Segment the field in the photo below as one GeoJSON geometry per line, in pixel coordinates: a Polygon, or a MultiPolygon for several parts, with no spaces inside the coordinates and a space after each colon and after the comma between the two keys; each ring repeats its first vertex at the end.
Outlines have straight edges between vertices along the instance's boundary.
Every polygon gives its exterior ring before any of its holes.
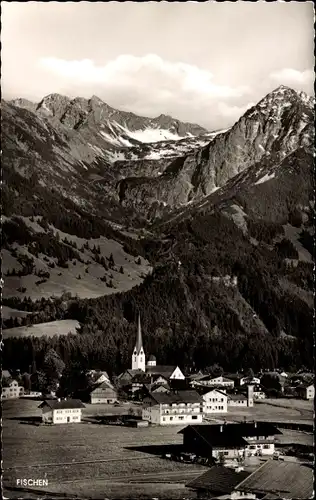
{"type": "MultiPolygon", "coordinates": [[[[34,425],[34,416],[40,418],[39,402],[24,400],[4,401],[3,408],[3,483],[5,490],[5,496],[11,498],[14,493],[10,488],[15,488],[17,478],[48,478],[49,484],[45,491],[67,493],[85,498],[148,498],[157,497],[167,499],[181,499],[188,493],[184,485],[189,479],[197,476],[206,470],[204,466],[177,463],[160,458],[161,451],[155,451],[155,446],[162,445],[181,444],[183,438],[177,434],[181,427],[163,428],[158,427],[137,429],[117,426],[111,426],[89,423],[91,417],[108,413],[102,405],[88,405],[84,412],[85,421],[80,424],[57,426],[34,425]]],[[[122,406],[114,410],[122,412],[127,410],[122,406]]]]}
{"type": "MultiPolygon", "coordinates": [[[[15,487],[17,478],[48,479],[50,485],[44,489],[53,497],[53,493],[77,495],[81,498],[146,498],[173,499],[188,498],[188,491],[184,485],[191,479],[208,469],[198,465],[184,464],[161,459],[163,445],[179,445],[182,441],[181,435],[176,434],[182,427],[152,427],[135,429],[126,427],[103,425],[97,418],[107,414],[126,413],[131,406],[123,404],[119,407],[104,405],[87,405],[83,412],[83,422],[79,424],[56,426],[47,426],[39,425],[41,413],[38,407],[40,401],[17,400],[3,402],[3,466],[4,470],[3,483],[8,497],[13,498],[16,491],[10,490],[15,487]]],[[[313,422],[313,402],[294,400],[268,400],[257,405],[253,408],[231,412],[227,415],[226,420],[238,420],[270,417],[270,419],[293,420],[297,421],[297,411],[304,422],[313,422]]],[[[284,430],[279,439],[279,443],[289,443],[312,444],[312,433],[284,430]]],[[[24,498],[32,498],[31,493],[27,493],[24,498]]],[[[137,404],[132,409],[140,408],[137,404]]]]}
{"type": "MultiPolygon", "coordinates": [[[[3,297],[17,297],[22,298],[30,296],[33,301],[45,297],[60,296],[67,291],[81,298],[93,298],[120,292],[128,290],[142,282],[144,278],[152,269],[148,261],[141,257],[139,263],[137,263],[138,258],[125,252],[123,246],[116,241],[105,237],[89,240],[65,233],[50,225],[50,228],[61,241],[67,240],[76,244],[78,253],[82,261],[75,259],[69,260],[66,268],[58,267],[56,258],[41,254],[36,257],[28,252],[27,246],[14,245],[15,251],[28,257],[33,258],[36,272],[23,276],[14,276],[6,275],[14,269],[19,272],[23,267],[12,254],[12,250],[2,249],[2,269],[4,277],[3,297]],[[112,253],[115,261],[115,269],[105,271],[104,267],[96,262],[92,250],[94,246],[100,247],[100,257],[107,259],[112,253]],[[42,280],[35,274],[40,271],[49,272],[49,278],[42,280]],[[101,278],[105,276],[112,281],[114,288],[108,286],[101,278]],[[90,249],[82,247],[88,244],[90,249]],[[119,271],[122,266],[124,273],[119,271]],[[49,266],[53,264],[54,268],[49,266]]],[[[35,233],[44,233],[44,229],[38,224],[38,217],[32,222],[29,217],[20,217],[35,233]]]]}
{"type": "Polygon", "coordinates": [[[80,326],[77,320],[58,320],[60,321],[55,321],[26,326],[17,327],[8,329],[4,329],[2,333],[4,339],[12,337],[19,337],[34,336],[39,337],[44,335],[47,337],[51,337],[55,335],[66,335],[70,333],[77,334],[76,329],[80,326]]]}
{"type": "Polygon", "coordinates": [[[313,401],[308,401],[296,399],[272,399],[260,400],[255,403],[253,408],[233,408],[229,409],[226,419],[229,420],[241,420],[245,417],[248,419],[267,420],[274,421],[287,421],[313,423],[314,419],[314,405],[313,401]]]}

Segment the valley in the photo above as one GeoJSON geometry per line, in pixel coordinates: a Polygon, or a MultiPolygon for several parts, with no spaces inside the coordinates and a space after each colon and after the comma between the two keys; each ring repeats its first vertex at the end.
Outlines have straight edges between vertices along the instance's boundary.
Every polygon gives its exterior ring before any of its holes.
{"type": "MultiPolygon", "coordinates": [[[[115,110],[94,96],[89,100],[52,94],[36,104],[21,100],[4,103],[3,110],[3,200],[3,235],[4,305],[22,314],[7,311],[4,326],[8,329],[65,320],[80,322],[86,335],[98,331],[97,337],[104,345],[129,344],[128,336],[137,310],[141,310],[150,348],[157,351],[163,362],[197,363],[202,369],[214,356],[222,366],[287,366],[311,363],[312,322],[311,295],[312,291],[314,216],[313,169],[313,99],[282,85],[263,98],[228,129],[211,132],[195,125],[183,124],[163,115],[154,120],[115,110]],[[226,276],[237,283],[235,287],[225,286],[226,276]],[[159,347],[163,338],[169,348],[159,347]]],[[[126,354],[113,347],[119,360],[117,368],[124,365],[126,354]]],[[[104,368],[111,363],[112,350],[103,359],[104,368]]],[[[15,341],[9,331],[11,350],[15,341]]]]}

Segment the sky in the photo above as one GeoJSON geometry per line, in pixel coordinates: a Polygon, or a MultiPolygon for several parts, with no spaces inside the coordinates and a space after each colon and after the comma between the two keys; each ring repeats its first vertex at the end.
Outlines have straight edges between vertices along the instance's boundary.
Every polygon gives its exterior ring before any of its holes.
{"type": "Polygon", "coordinates": [[[1,83],[3,100],[21,97],[37,102],[50,93],[58,93],[72,97],[89,97],[96,95],[113,107],[151,117],[167,114],[184,121],[197,123],[211,130],[228,127],[242,115],[244,111],[281,84],[313,94],[314,90],[314,11],[312,2],[206,2],[202,3],[130,2],[9,2],[3,1],[2,5],[2,72],[1,83]]]}

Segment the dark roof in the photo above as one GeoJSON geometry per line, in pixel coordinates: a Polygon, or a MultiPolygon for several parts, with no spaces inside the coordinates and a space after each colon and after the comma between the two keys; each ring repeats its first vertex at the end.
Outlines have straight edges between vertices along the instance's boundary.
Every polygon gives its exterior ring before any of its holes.
{"type": "Polygon", "coordinates": [[[298,390],[301,389],[306,389],[312,386],[314,386],[314,383],[312,382],[308,383],[305,383],[301,384],[295,388],[298,390]]]}
{"type": "Polygon", "coordinates": [[[148,361],[156,361],[156,357],[154,355],[150,355],[148,359],[148,361]]]}
{"type": "Polygon", "coordinates": [[[70,399],[63,400],[59,401],[55,399],[53,400],[47,400],[43,401],[39,407],[39,408],[43,408],[44,406],[48,406],[53,410],[58,409],[62,409],[85,408],[85,406],[80,400],[70,399]]]}
{"type": "Polygon", "coordinates": [[[152,374],[158,374],[164,376],[168,378],[170,377],[177,367],[178,366],[159,365],[155,365],[157,366],[147,366],[146,368],[146,372],[152,374]]]}
{"type": "Polygon", "coordinates": [[[270,436],[278,434],[282,434],[273,424],[266,422],[246,422],[242,423],[238,423],[198,425],[190,425],[179,431],[182,435],[186,432],[194,432],[203,437],[211,445],[215,445],[222,442],[233,445],[233,443],[246,443],[244,439],[253,436],[270,436]]]}
{"type": "Polygon", "coordinates": [[[135,375],[144,374],[144,371],[140,369],[127,369],[118,376],[118,380],[120,380],[122,378],[126,378],[126,374],[127,376],[128,374],[129,378],[133,378],[135,375]]]}
{"type": "Polygon", "coordinates": [[[201,385],[197,385],[196,388],[197,391],[202,395],[204,395],[210,392],[216,391],[217,392],[227,397],[228,396],[226,392],[223,392],[223,388],[213,387],[201,385]]]}
{"type": "Polygon", "coordinates": [[[222,432],[219,430],[220,426],[206,425],[200,425],[188,426],[180,431],[178,432],[183,434],[186,432],[197,436],[211,447],[219,447],[244,448],[248,442],[237,432],[232,432],[231,429],[228,429],[228,424],[222,426],[222,432]]]}
{"type": "Polygon", "coordinates": [[[313,464],[305,464],[292,461],[287,461],[281,462],[277,461],[267,461],[247,478],[234,488],[235,490],[240,491],[264,494],[276,494],[276,498],[289,499],[309,499],[313,497],[313,487],[314,477],[313,464]]]}
{"type": "Polygon", "coordinates": [[[223,466],[212,466],[209,470],[200,476],[189,482],[186,486],[193,489],[198,489],[207,490],[215,493],[226,494],[230,494],[237,484],[238,484],[249,476],[249,472],[243,471],[237,472],[233,470],[223,466]]]}
{"type": "Polygon", "coordinates": [[[186,390],[188,391],[181,391],[166,393],[155,393],[150,395],[151,398],[155,400],[159,404],[185,403],[202,403],[202,399],[200,395],[195,391],[186,390]]]}

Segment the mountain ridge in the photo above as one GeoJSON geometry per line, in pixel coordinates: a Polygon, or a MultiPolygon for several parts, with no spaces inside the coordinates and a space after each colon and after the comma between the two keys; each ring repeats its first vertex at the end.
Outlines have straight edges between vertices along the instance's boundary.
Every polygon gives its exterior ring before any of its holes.
{"type": "MultiPolygon", "coordinates": [[[[29,252],[37,252],[41,260],[61,258],[62,263],[72,267],[79,251],[69,243],[71,234],[86,241],[105,237],[121,244],[122,266],[125,273],[124,258],[144,259],[153,269],[132,289],[96,298],[46,299],[36,304],[27,300],[28,292],[12,291],[7,305],[16,309],[36,308],[35,320],[73,319],[81,323],[81,334],[72,340],[82,355],[81,363],[93,363],[95,341],[101,345],[104,353],[97,363],[113,371],[128,366],[135,317],[140,309],[148,339],[148,349],[158,354],[160,361],[204,368],[215,360],[224,367],[288,367],[301,364],[312,367],[313,325],[314,195],[313,100],[285,87],[279,87],[246,112],[231,129],[214,134],[163,142],[155,145],[136,142],[128,147],[115,146],[103,137],[92,120],[83,135],[59,122],[54,122],[31,111],[3,103],[3,206],[8,222],[5,226],[7,246],[5,256],[10,261],[23,245],[17,242],[15,224],[19,224],[29,252]],[[42,224],[41,239],[23,226],[15,217],[36,217],[42,224]],[[105,152],[134,154],[136,159],[110,161],[105,152]],[[62,231],[68,241],[57,242],[56,231],[62,231]],[[55,255],[48,255],[49,248],[54,248],[55,255]],[[145,158],[155,152],[158,158],[145,158]],[[172,156],[164,156],[168,147],[172,156]]],[[[8,339],[5,349],[10,363],[30,364],[31,346],[25,347],[25,361],[13,356],[19,341],[8,339]]],[[[29,271],[29,260],[23,260],[25,285],[35,277],[29,271]]],[[[97,258],[97,249],[86,249],[81,258],[97,258]]],[[[51,347],[64,346],[65,340],[44,340],[51,347]]]]}

